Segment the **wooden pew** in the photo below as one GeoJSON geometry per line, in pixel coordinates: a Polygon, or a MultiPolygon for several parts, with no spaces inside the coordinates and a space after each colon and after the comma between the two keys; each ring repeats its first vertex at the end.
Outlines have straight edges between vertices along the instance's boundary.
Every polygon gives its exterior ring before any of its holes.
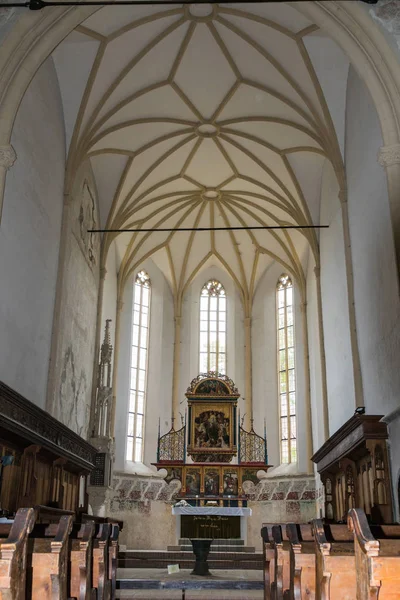
{"type": "Polygon", "coordinates": [[[102,524],[108,524],[110,531],[108,543],[107,545],[108,549],[106,579],[106,587],[109,587],[109,593],[107,590],[106,593],[105,598],[109,598],[114,599],[116,595],[116,585],[117,563],[119,547],[118,538],[119,540],[119,533],[123,526],[123,522],[114,520],[112,518],[95,516],[86,514],[79,515],[82,523],[92,521],[96,524],[97,527],[102,524]]]}
{"type": "Polygon", "coordinates": [[[303,600],[307,599],[312,600],[316,600],[316,566],[315,543],[312,526],[308,524],[288,524],[286,527],[287,536],[290,544],[290,577],[289,596],[291,600],[303,600]]]}
{"type": "Polygon", "coordinates": [[[93,586],[97,591],[97,600],[110,600],[111,596],[111,581],[109,577],[108,560],[109,562],[109,549],[111,529],[111,524],[107,523],[102,523],[96,526],[96,531],[93,543],[92,557],[93,561],[93,586]]]}
{"type": "Polygon", "coordinates": [[[68,600],[68,583],[67,571],[69,559],[69,538],[73,525],[73,515],[65,515],[60,518],[58,523],[49,525],[37,524],[34,528],[28,540],[27,579],[27,597],[31,600],[68,600]]]}
{"type": "Polygon", "coordinates": [[[283,600],[289,597],[290,581],[290,545],[287,539],[285,526],[284,531],[283,531],[281,526],[277,525],[272,527],[272,544],[275,552],[274,563],[274,580],[271,587],[272,593],[272,598],[275,600],[283,600]],[[286,539],[282,539],[284,535],[286,539]]]}
{"type": "Polygon", "coordinates": [[[272,536],[272,526],[270,532],[267,526],[263,526],[261,530],[262,544],[263,548],[264,568],[264,600],[272,600],[271,587],[274,580],[275,572],[275,550],[272,543],[272,539],[270,535],[272,536]]]}
{"type": "Polygon", "coordinates": [[[31,508],[23,508],[18,510],[13,523],[11,524],[2,525],[2,529],[1,533],[4,537],[0,541],[0,600],[26,600],[26,565],[28,536],[34,527],[35,519],[35,511],[31,508]]]}
{"type": "Polygon", "coordinates": [[[358,600],[356,594],[356,575],[354,545],[353,537],[345,525],[325,525],[318,519],[313,522],[316,547],[316,598],[323,600],[358,600]]]}
{"type": "Polygon", "coordinates": [[[111,525],[111,531],[109,549],[109,560],[108,564],[109,568],[109,578],[111,582],[111,600],[115,600],[116,596],[117,565],[119,546],[119,525],[115,523],[111,525]]]}
{"type": "Polygon", "coordinates": [[[357,573],[357,600],[365,599],[373,600],[399,600],[400,594],[400,526],[381,525],[377,527],[369,526],[364,512],[360,509],[351,509],[348,514],[348,527],[354,535],[355,555],[355,565],[357,573]],[[380,535],[379,540],[374,536],[371,530],[375,530],[375,535],[380,535]]]}
{"type": "Polygon", "coordinates": [[[95,525],[93,521],[80,524],[74,524],[70,542],[70,584],[69,597],[78,600],[96,600],[96,591],[92,586],[92,553],[93,537],[95,529],[95,525]]]}

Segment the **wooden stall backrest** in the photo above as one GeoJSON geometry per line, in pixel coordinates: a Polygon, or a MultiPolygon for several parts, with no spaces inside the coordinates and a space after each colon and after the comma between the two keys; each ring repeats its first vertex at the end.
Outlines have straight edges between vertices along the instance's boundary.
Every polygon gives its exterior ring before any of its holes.
{"type": "Polygon", "coordinates": [[[33,600],[68,600],[68,579],[67,575],[69,558],[69,537],[73,524],[73,515],[61,516],[59,523],[47,525],[39,524],[35,526],[28,540],[27,579],[27,597],[33,600]]]}
{"type": "Polygon", "coordinates": [[[313,522],[316,545],[316,591],[317,597],[326,600],[357,600],[356,593],[356,574],[353,536],[350,536],[345,525],[324,525],[320,519],[313,522]]]}
{"type": "Polygon", "coordinates": [[[93,550],[92,554],[93,558],[93,586],[97,591],[97,600],[110,600],[111,594],[111,581],[109,577],[108,560],[109,562],[109,549],[111,529],[111,524],[107,523],[103,523],[96,525],[96,532],[93,541],[93,550]]]}
{"type": "Polygon", "coordinates": [[[306,599],[315,600],[316,596],[316,556],[315,541],[312,533],[312,529],[311,525],[304,525],[288,524],[286,530],[290,545],[290,598],[294,600],[299,600],[306,599]]]}
{"type": "Polygon", "coordinates": [[[262,527],[261,532],[263,551],[263,555],[264,563],[263,567],[264,581],[264,600],[272,600],[271,587],[273,583],[275,574],[275,550],[272,543],[272,539],[269,534],[268,527],[262,527]]]}
{"type": "Polygon", "coordinates": [[[26,596],[25,591],[26,573],[27,542],[29,533],[32,531],[35,521],[35,511],[31,508],[18,509],[14,522],[11,526],[8,537],[4,539],[0,540],[0,600],[25,600],[26,596]]]}
{"type": "Polygon", "coordinates": [[[111,525],[111,531],[109,547],[109,560],[108,564],[109,570],[109,578],[111,581],[111,599],[114,600],[116,597],[116,589],[117,569],[117,565],[119,546],[119,526],[116,522],[111,525]]]}
{"type": "Polygon", "coordinates": [[[380,539],[376,539],[372,533],[364,512],[360,509],[351,509],[348,514],[348,524],[350,531],[354,534],[355,546],[355,555],[357,574],[357,599],[365,598],[371,600],[398,600],[400,596],[400,526],[387,526],[387,533],[391,533],[397,537],[389,538],[383,528],[375,528],[376,533],[385,535],[380,539]]]}
{"type": "Polygon", "coordinates": [[[36,524],[58,524],[62,516],[72,516],[74,523],[75,521],[75,512],[73,511],[56,508],[43,505],[35,505],[34,508],[36,515],[36,524]]]}
{"type": "Polygon", "coordinates": [[[70,560],[71,572],[69,597],[79,600],[91,600],[96,598],[96,591],[92,587],[92,542],[95,526],[93,520],[81,525],[74,525],[71,536],[70,545],[70,560]]]}
{"type": "MultiPolygon", "coordinates": [[[[282,530],[281,526],[272,526],[272,533],[273,545],[275,552],[275,571],[274,580],[272,588],[274,596],[272,596],[278,600],[282,600],[285,598],[290,587],[290,546],[289,542],[283,539],[282,530]]],[[[286,526],[285,529],[285,538],[286,534],[286,526]]]]}

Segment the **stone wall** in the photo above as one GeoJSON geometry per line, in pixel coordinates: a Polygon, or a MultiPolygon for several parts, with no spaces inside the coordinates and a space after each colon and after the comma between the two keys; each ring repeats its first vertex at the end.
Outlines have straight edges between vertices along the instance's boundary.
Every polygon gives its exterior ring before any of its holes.
{"type": "Polygon", "coordinates": [[[53,327],[53,341],[47,402],[46,408],[52,415],[81,436],[86,438],[90,411],[94,355],[99,278],[100,248],[99,234],[88,233],[88,229],[96,229],[99,222],[95,185],[89,163],[85,163],[77,174],[71,194],[67,198],[64,208],[58,284],[55,315],[53,327]]]}
{"type": "Polygon", "coordinates": [[[0,234],[0,379],[41,408],[45,407],[57,274],[65,169],[65,141],[62,106],[57,77],[53,62],[49,57],[38,70],[23,98],[15,122],[11,141],[17,157],[7,176],[0,234]]]}

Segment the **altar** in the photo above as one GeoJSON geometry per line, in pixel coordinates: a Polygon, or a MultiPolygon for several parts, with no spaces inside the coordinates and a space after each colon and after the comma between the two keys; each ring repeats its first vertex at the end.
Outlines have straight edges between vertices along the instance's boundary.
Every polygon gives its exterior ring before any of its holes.
{"type": "Polygon", "coordinates": [[[246,540],[247,534],[247,519],[252,513],[251,508],[233,507],[205,506],[177,506],[172,508],[172,514],[177,517],[177,539],[186,538],[190,539],[195,538],[220,539],[241,539],[246,540]]]}
{"type": "Polygon", "coordinates": [[[264,437],[254,431],[252,417],[250,430],[246,430],[241,422],[237,404],[240,395],[233,381],[225,374],[210,372],[198,375],[190,384],[186,392],[188,410],[181,428],[175,431],[173,418],[171,429],[163,435],[159,429],[156,468],[165,470],[165,482],[179,480],[180,486],[176,501],[185,500],[181,505],[173,507],[172,514],[176,516],[177,539],[247,539],[247,520],[252,510],[247,507],[248,497],[246,491],[250,483],[257,486],[260,472],[266,472],[270,466],[268,462],[266,429],[264,424],[264,437]]]}

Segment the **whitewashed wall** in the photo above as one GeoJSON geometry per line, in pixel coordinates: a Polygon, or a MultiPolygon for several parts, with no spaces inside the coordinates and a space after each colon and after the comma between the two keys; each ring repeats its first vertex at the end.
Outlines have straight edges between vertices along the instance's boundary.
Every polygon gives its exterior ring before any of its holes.
{"type": "Polygon", "coordinates": [[[400,371],[399,367],[400,345],[400,302],[385,169],[377,163],[377,152],[383,144],[378,117],[368,92],[354,70],[350,69],[348,82],[347,111],[346,162],[348,189],[349,222],[353,256],[355,303],[357,328],[363,384],[364,402],[367,414],[378,414],[385,415],[389,424],[389,437],[395,512],[398,520],[400,517],[397,488],[400,471],[400,371]]]}
{"type": "MultiPolygon", "coordinates": [[[[146,413],[145,418],[145,431],[144,464],[148,467],[156,461],[158,426],[160,417],[162,434],[169,430],[171,423],[173,350],[174,334],[173,299],[169,286],[163,274],[150,258],[139,267],[149,273],[151,283],[150,331],[148,363],[146,413]]],[[[141,466],[125,460],[129,403],[131,341],[133,290],[134,276],[131,283],[127,283],[124,290],[123,304],[119,334],[119,355],[117,369],[116,402],[116,424],[115,429],[116,451],[115,469],[127,472],[146,472],[141,466]]]]}
{"type": "Polygon", "coordinates": [[[64,206],[62,240],[59,269],[59,276],[53,333],[53,341],[46,409],[54,416],[85,439],[87,437],[90,412],[98,294],[100,250],[100,239],[98,234],[89,234],[87,230],[96,227],[99,222],[95,186],[92,175],[90,164],[86,162],[76,175],[73,187],[64,206]]]}
{"type": "Polygon", "coordinates": [[[18,158],[7,176],[0,237],[0,379],[41,407],[45,406],[57,272],[62,210],[65,161],[65,142],[62,107],[57,78],[52,59],[50,57],[38,71],[22,100],[15,123],[11,141],[18,158]]]}
{"type": "Polygon", "coordinates": [[[256,289],[253,305],[252,332],[253,360],[252,370],[253,386],[253,400],[255,427],[258,433],[262,433],[261,428],[265,418],[266,422],[268,446],[268,455],[269,463],[275,467],[267,472],[272,476],[285,473],[285,469],[291,472],[304,472],[307,467],[306,444],[306,396],[304,354],[304,338],[300,305],[301,299],[294,281],[295,325],[295,350],[298,451],[298,465],[284,466],[278,468],[280,464],[279,407],[278,400],[277,355],[276,287],[279,276],[285,271],[279,263],[274,263],[264,274],[256,289]]]}
{"type": "Polygon", "coordinates": [[[350,342],[348,307],[348,295],[345,264],[342,217],[337,180],[330,163],[326,162],[324,166],[321,194],[321,224],[329,225],[329,229],[321,229],[320,240],[321,266],[321,281],[326,360],[330,435],[334,433],[341,425],[351,417],[354,412],[355,406],[352,354],[350,342]]]}
{"type": "Polygon", "coordinates": [[[377,114],[367,90],[353,69],[349,71],[347,110],[346,165],[347,172],[349,219],[353,258],[356,317],[365,404],[368,414],[385,414],[393,410],[399,405],[400,375],[399,363],[400,347],[400,306],[398,285],[385,170],[377,161],[377,152],[383,144],[377,114]]]}

